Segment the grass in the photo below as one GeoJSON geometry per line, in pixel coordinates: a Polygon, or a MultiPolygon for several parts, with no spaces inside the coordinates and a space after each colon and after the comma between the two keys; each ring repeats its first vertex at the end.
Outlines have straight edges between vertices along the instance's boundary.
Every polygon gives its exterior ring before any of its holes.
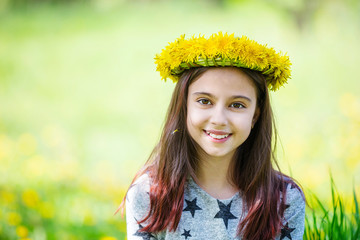
{"type": "MultiPolygon", "coordinates": [[[[63,180],[63,183],[52,183],[38,185],[30,189],[30,185],[26,188],[0,185],[0,240],[10,239],[35,240],[44,240],[69,239],[86,240],[90,239],[99,240],[116,240],[125,239],[126,233],[125,221],[119,215],[111,216],[116,207],[115,202],[123,192],[112,188],[98,189],[77,181],[68,182],[63,180]]],[[[346,201],[337,191],[333,180],[331,178],[331,204],[327,205],[314,194],[309,194],[308,201],[310,206],[307,210],[305,227],[304,240],[360,240],[360,220],[359,201],[354,189],[351,206],[346,205],[346,201]]]]}
{"type": "Polygon", "coordinates": [[[329,207],[319,200],[319,198],[312,193],[309,201],[311,204],[311,208],[308,208],[309,211],[306,216],[304,239],[315,240],[329,240],[333,239],[360,240],[360,221],[359,202],[354,189],[353,194],[352,212],[347,212],[347,206],[345,201],[341,195],[338,192],[332,178],[331,179],[331,206],[329,207]]]}
{"type": "Polygon", "coordinates": [[[0,186],[0,240],[11,240],[15,239],[30,240],[55,240],[59,239],[94,240],[114,240],[125,239],[126,231],[125,219],[112,215],[116,209],[116,200],[120,194],[116,191],[109,190],[100,192],[89,186],[85,186],[75,181],[71,182],[44,184],[39,184],[35,187],[31,188],[30,187],[0,186]]]}

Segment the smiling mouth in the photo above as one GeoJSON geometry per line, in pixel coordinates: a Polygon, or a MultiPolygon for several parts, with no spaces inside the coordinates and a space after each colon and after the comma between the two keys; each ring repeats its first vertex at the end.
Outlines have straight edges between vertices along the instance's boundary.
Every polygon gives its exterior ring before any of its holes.
{"type": "Polygon", "coordinates": [[[230,136],[232,134],[230,133],[217,134],[204,130],[205,133],[211,137],[215,139],[219,139],[218,140],[226,138],[230,136]]]}

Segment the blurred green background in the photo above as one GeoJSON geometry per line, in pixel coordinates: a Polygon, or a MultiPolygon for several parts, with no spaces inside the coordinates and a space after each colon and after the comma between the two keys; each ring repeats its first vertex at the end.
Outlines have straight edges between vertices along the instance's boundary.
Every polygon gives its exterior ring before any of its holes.
{"type": "Polygon", "coordinates": [[[279,148],[279,161],[282,170],[297,179],[306,191],[313,192],[324,201],[330,201],[329,174],[330,170],[339,191],[346,199],[351,198],[353,188],[360,193],[360,43],[360,2],[356,0],[192,0],[131,0],[0,0],[0,239],[97,239],[106,240],[125,239],[126,226],[120,214],[113,216],[134,174],[143,164],[157,141],[174,84],[161,82],[152,58],[167,44],[184,33],[188,36],[201,33],[207,36],[220,31],[243,35],[288,54],[292,62],[293,74],[286,87],[271,95],[281,142],[279,148]]]}

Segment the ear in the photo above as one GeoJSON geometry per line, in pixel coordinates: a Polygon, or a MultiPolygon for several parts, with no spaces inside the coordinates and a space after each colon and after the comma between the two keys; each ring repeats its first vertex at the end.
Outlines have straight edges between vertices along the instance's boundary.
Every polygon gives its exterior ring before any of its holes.
{"type": "Polygon", "coordinates": [[[252,128],[253,128],[259,117],[260,113],[260,111],[258,107],[256,107],[254,115],[252,121],[252,128]]]}

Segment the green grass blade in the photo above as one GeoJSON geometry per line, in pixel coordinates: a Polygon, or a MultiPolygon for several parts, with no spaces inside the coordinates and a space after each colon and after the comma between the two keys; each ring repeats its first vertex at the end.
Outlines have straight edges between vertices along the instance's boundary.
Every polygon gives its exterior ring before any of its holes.
{"type": "Polygon", "coordinates": [[[358,202],[355,190],[354,188],[353,193],[353,198],[355,207],[355,211],[353,215],[355,224],[355,225],[356,226],[352,225],[354,228],[352,232],[354,233],[351,238],[352,240],[356,240],[360,239],[360,219],[359,206],[359,202],[358,202]]]}

